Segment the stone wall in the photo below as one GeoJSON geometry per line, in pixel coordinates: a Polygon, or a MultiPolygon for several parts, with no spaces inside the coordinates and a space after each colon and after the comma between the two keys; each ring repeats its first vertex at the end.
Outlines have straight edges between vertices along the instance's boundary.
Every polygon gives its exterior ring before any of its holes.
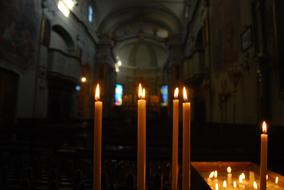
{"type": "MultiPolygon", "coordinates": [[[[71,85],[69,90],[70,108],[67,118],[80,118],[79,93],[75,90],[75,86],[80,84],[80,79],[83,74],[82,72],[84,65],[89,65],[91,71],[94,70],[95,64],[96,44],[97,38],[95,32],[95,22],[90,23],[88,20],[88,6],[94,4],[90,4],[85,1],[79,1],[71,11],[69,17],[65,17],[59,10],[57,6],[58,0],[43,1],[37,0],[32,1],[17,1],[1,2],[0,49],[1,58],[0,61],[0,67],[16,73],[19,77],[17,95],[17,109],[16,118],[21,118],[25,119],[32,118],[37,118],[44,119],[49,117],[48,112],[50,104],[55,104],[50,101],[50,86],[53,86],[49,80],[51,78],[57,78],[59,82],[62,80],[71,85]]],[[[94,80],[93,72],[89,72],[87,78],[90,83],[94,80]]],[[[87,99],[91,99],[91,94],[85,94],[87,99]]]]}
{"type": "Polygon", "coordinates": [[[275,125],[283,125],[284,121],[282,116],[283,104],[284,103],[280,95],[279,65],[277,61],[277,53],[274,26],[276,21],[273,15],[274,6],[274,1],[268,1],[266,2],[254,0],[248,1],[244,0],[238,1],[231,0],[227,1],[221,0],[215,0],[211,1],[200,1],[197,6],[193,6],[191,12],[196,13],[191,15],[185,49],[184,55],[183,68],[180,72],[183,77],[180,81],[191,85],[193,96],[193,107],[198,105],[196,99],[202,99],[205,105],[206,115],[206,121],[213,122],[247,124],[257,124],[261,119],[265,118],[275,125]]]}

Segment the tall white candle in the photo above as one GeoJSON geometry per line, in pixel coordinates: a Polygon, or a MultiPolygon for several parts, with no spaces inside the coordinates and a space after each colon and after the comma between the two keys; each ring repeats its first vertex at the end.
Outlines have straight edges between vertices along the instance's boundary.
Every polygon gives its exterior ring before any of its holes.
{"type": "Polygon", "coordinates": [[[260,190],[266,190],[266,182],[267,164],[267,144],[268,140],[267,129],[267,125],[265,121],[263,121],[262,124],[261,144],[260,163],[260,190]]]}
{"type": "Polygon", "coordinates": [[[190,121],[191,119],[190,104],[188,101],[187,92],[185,86],[183,89],[183,96],[184,100],[183,107],[183,142],[182,149],[183,147],[182,156],[182,189],[185,190],[190,190],[190,180],[191,176],[190,163],[191,163],[190,158],[190,134],[190,121]]]}
{"type": "Polygon", "coordinates": [[[101,156],[102,136],[102,101],[98,100],[100,99],[100,89],[99,84],[97,84],[95,92],[95,97],[94,116],[94,175],[94,182],[93,187],[94,185],[94,190],[101,190],[101,156]]]}
{"type": "Polygon", "coordinates": [[[172,144],[172,181],[171,186],[172,184],[172,190],[177,190],[178,188],[178,148],[179,124],[179,103],[178,96],[179,90],[177,87],[174,92],[173,109],[173,125],[172,144]]]}
{"type": "Polygon", "coordinates": [[[233,187],[236,188],[237,188],[237,182],[235,181],[233,181],[233,187]]]}
{"type": "Polygon", "coordinates": [[[138,114],[138,118],[137,139],[138,143],[137,160],[137,182],[138,190],[146,190],[146,106],[145,93],[145,89],[142,89],[142,85],[140,84],[139,83],[138,96],[138,110],[137,108],[138,114]]]}

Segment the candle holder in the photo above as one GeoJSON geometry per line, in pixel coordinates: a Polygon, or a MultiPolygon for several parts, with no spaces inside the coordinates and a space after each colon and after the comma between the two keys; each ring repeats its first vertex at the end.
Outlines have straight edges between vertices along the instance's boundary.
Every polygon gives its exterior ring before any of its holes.
{"type": "MultiPolygon", "coordinates": [[[[259,171],[259,166],[251,162],[192,162],[191,164],[198,173],[202,178],[204,183],[205,183],[211,188],[209,189],[215,189],[217,183],[220,189],[237,190],[250,189],[259,189],[259,178],[260,180],[259,171]],[[228,181],[228,166],[232,168],[231,173],[232,175],[230,184],[228,181]],[[214,170],[218,172],[218,176],[214,179],[213,175],[214,170]],[[223,187],[225,180],[227,187],[223,187]],[[240,176],[242,178],[242,182],[239,181],[240,176]],[[210,176],[211,172],[213,174],[210,176]]],[[[284,176],[281,175],[272,171],[268,170],[267,173],[268,178],[267,181],[267,189],[272,190],[284,190],[284,176]]]]}

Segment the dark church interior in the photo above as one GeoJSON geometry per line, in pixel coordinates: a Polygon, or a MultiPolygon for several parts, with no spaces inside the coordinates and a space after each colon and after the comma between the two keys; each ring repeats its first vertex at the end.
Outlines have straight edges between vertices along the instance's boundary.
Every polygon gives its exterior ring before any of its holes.
{"type": "Polygon", "coordinates": [[[284,0],[141,0],[2,0],[0,4],[0,190],[193,190],[258,189],[265,190],[284,189],[284,84],[284,21],[284,0]],[[177,87],[179,91],[178,98],[173,94],[177,87]],[[99,97],[96,87],[99,83],[99,97]],[[141,95],[139,84],[143,85],[141,95]]]}

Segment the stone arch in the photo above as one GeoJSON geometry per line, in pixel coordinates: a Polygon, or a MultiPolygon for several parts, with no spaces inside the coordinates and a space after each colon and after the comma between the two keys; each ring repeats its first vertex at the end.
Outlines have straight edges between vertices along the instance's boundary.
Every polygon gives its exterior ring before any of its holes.
{"type": "Polygon", "coordinates": [[[59,25],[54,25],[52,28],[53,31],[60,35],[66,44],[69,49],[73,49],[74,47],[74,42],[71,36],[67,30],[61,26],[59,25]]]}

